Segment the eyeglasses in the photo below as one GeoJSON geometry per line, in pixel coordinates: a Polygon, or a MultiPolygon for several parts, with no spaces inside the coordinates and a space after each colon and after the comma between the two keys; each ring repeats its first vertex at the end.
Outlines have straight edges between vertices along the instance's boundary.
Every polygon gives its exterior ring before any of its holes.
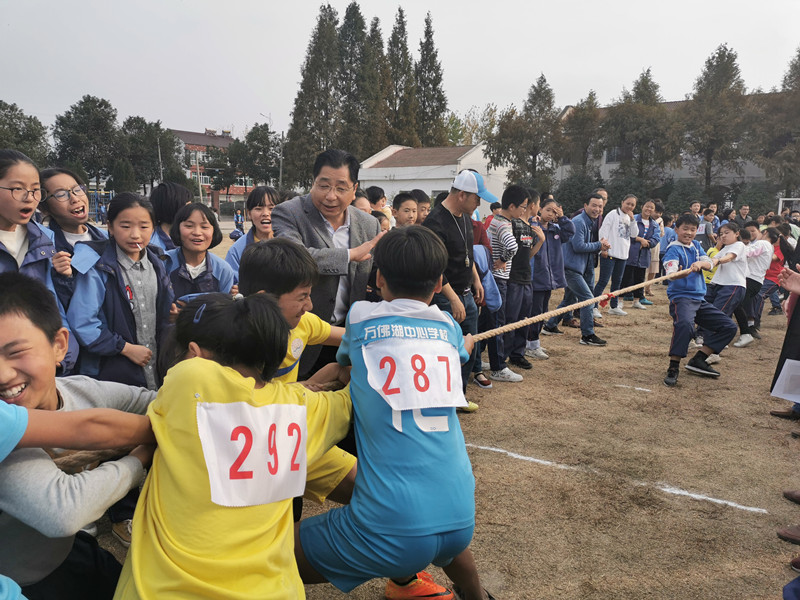
{"type": "Polygon", "coordinates": [[[1,189],[9,190],[13,199],[19,202],[25,202],[30,194],[37,202],[41,200],[42,194],[42,190],[40,189],[28,190],[21,187],[17,187],[13,188],[0,186],[1,189]]]}
{"type": "Polygon", "coordinates": [[[86,186],[79,185],[71,189],[66,189],[60,190],[50,195],[45,199],[54,198],[60,202],[64,202],[68,201],[71,195],[78,197],[85,196],[86,192],[86,186]]]}
{"type": "Polygon", "coordinates": [[[332,188],[337,197],[341,197],[348,192],[352,191],[355,187],[355,184],[349,188],[339,187],[334,187],[329,184],[325,183],[315,183],[318,190],[328,195],[332,188]]]}

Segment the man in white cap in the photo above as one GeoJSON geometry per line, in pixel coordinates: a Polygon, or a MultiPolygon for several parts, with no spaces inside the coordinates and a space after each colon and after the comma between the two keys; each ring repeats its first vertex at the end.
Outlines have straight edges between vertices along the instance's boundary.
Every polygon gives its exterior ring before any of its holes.
{"type": "MultiPolygon", "coordinates": [[[[439,308],[452,314],[456,321],[460,323],[463,334],[477,334],[478,314],[477,304],[483,301],[483,289],[473,258],[473,230],[470,216],[483,198],[488,202],[497,202],[497,198],[487,190],[483,178],[478,172],[471,170],[463,170],[456,177],[452,185],[448,196],[433,208],[422,225],[432,230],[442,239],[448,252],[448,263],[444,273],[442,292],[434,295],[433,301],[439,308]]],[[[462,366],[462,386],[465,393],[468,380],[476,354],[473,350],[472,358],[462,366]]],[[[477,409],[477,405],[471,402],[466,410],[473,411],[477,409]]]]}

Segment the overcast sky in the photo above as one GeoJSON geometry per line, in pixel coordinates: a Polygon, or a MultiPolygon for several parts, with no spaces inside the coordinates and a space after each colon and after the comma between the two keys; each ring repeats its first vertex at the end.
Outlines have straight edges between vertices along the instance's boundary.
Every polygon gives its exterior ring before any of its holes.
{"type": "MultiPolygon", "coordinates": [[[[139,115],[173,129],[194,130],[232,128],[235,137],[242,137],[250,125],[270,119],[274,130],[287,130],[310,34],[316,23],[319,1],[213,0],[0,0],[0,100],[16,104],[48,125],[85,93],[107,98],[119,111],[120,122],[129,115],[139,115]]],[[[472,106],[522,104],[530,86],[542,72],[555,91],[557,105],[575,104],[593,88],[601,104],[609,104],[649,66],[666,100],[679,100],[689,93],[707,58],[723,42],[735,49],[747,89],[779,87],[784,71],[800,45],[800,0],[672,0],[664,3],[641,0],[570,1],[500,0],[404,0],[410,48],[416,58],[427,10],[431,12],[449,107],[462,115],[472,106]]],[[[367,22],[379,16],[385,40],[390,34],[399,2],[364,0],[359,5],[367,22]]],[[[342,18],[348,2],[341,0],[331,3],[342,18]]]]}

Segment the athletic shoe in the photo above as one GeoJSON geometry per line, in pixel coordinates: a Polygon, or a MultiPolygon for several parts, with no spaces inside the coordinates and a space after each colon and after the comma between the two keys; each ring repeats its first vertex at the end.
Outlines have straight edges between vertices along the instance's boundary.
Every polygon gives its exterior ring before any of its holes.
{"type": "Polygon", "coordinates": [[[646,298],[643,298],[639,300],[640,304],[642,304],[646,306],[650,306],[654,304],[653,302],[646,298]]]}
{"type": "Polygon", "coordinates": [[[580,344],[584,345],[599,346],[604,346],[608,343],[606,341],[598,337],[594,334],[587,336],[581,336],[580,344]]]}
{"type": "Polygon", "coordinates": [[[602,314],[597,308],[594,308],[593,311],[593,318],[596,319],[601,319],[603,315],[602,314]]]}
{"type": "Polygon", "coordinates": [[[540,332],[545,335],[562,335],[565,333],[560,329],[556,326],[555,326],[551,328],[545,325],[540,332]]]}
{"type": "Polygon", "coordinates": [[[686,369],[694,373],[705,376],[716,378],[720,376],[720,373],[708,365],[707,361],[700,356],[694,356],[686,365],[686,369]]]}
{"type": "Polygon", "coordinates": [[[622,300],[630,302],[634,300],[634,296],[630,295],[626,295],[622,297],[622,300]]]}
{"type": "MultiPolygon", "coordinates": [[[[452,588],[455,600],[465,600],[466,597],[463,592],[458,586],[454,584],[452,588]]],[[[484,588],[484,592],[485,591],[489,600],[496,600],[494,596],[490,592],[484,588]]]]}
{"type": "Polygon", "coordinates": [[[633,303],[632,307],[635,308],[639,309],[646,310],[646,306],[644,306],[643,302],[645,301],[641,300],[638,300],[638,299],[633,303]]]}
{"type": "Polygon", "coordinates": [[[739,339],[732,346],[739,348],[745,347],[754,341],[754,337],[750,334],[742,334],[739,339]]]}
{"type": "Polygon", "coordinates": [[[390,579],[387,582],[384,595],[387,600],[403,600],[424,599],[447,600],[453,600],[454,596],[452,592],[446,588],[435,583],[430,575],[424,571],[416,574],[415,578],[405,585],[399,585],[390,579]]]}
{"type": "Polygon", "coordinates": [[[754,327],[750,327],[749,330],[749,334],[755,339],[762,339],[759,330],[754,327]]]}
{"type": "Polygon", "coordinates": [[[667,372],[667,374],[664,380],[664,384],[669,387],[674,387],[676,386],[679,374],[679,369],[676,367],[670,367],[667,372]]]}
{"type": "Polygon", "coordinates": [[[615,308],[611,308],[608,312],[609,315],[622,316],[627,316],[628,313],[623,310],[619,307],[613,307],[615,308]]]}
{"type": "MultiPolygon", "coordinates": [[[[475,412],[479,409],[479,405],[471,401],[467,401],[467,406],[458,407],[458,411],[466,413],[471,413],[475,412]]],[[[395,596],[399,598],[407,596],[405,596],[395,596]]],[[[419,577],[419,573],[416,575],[419,577]]]]}
{"type": "Polygon", "coordinates": [[[790,561],[790,567],[796,572],[800,573],[800,557],[796,557],[790,561]]]}
{"type": "Polygon", "coordinates": [[[529,370],[533,368],[532,364],[527,360],[523,357],[515,358],[510,358],[508,362],[513,366],[526,370],[529,370]]]}
{"type": "Polygon", "coordinates": [[[694,344],[695,348],[702,348],[704,345],[704,340],[702,336],[697,336],[694,341],[694,344]]]}
{"type": "Polygon", "coordinates": [[[499,371],[491,371],[489,377],[490,379],[503,382],[519,382],[523,380],[522,376],[512,371],[507,367],[499,371]]]}
{"type": "Polygon", "coordinates": [[[711,354],[706,360],[706,363],[709,365],[716,364],[720,362],[721,358],[719,354],[713,353],[715,354],[711,354]]]}
{"type": "Polygon", "coordinates": [[[132,527],[132,519],[128,519],[117,523],[113,523],[111,528],[113,536],[125,547],[129,547],[131,543],[132,527]]]}
{"type": "Polygon", "coordinates": [[[490,370],[490,363],[485,361],[481,361],[481,369],[482,371],[486,371],[490,370]]]}
{"type": "Polygon", "coordinates": [[[783,310],[780,308],[774,308],[774,307],[768,312],[768,316],[778,316],[783,314],[783,310]]]}
{"type": "Polygon", "coordinates": [[[539,360],[545,360],[549,359],[549,355],[543,350],[544,349],[540,347],[535,349],[527,349],[525,353],[526,356],[532,358],[539,360]]]}
{"type": "Polygon", "coordinates": [[[483,389],[491,389],[493,386],[491,382],[486,377],[483,373],[477,373],[473,378],[473,382],[479,387],[483,389]],[[482,380],[477,379],[482,375],[482,380]]]}

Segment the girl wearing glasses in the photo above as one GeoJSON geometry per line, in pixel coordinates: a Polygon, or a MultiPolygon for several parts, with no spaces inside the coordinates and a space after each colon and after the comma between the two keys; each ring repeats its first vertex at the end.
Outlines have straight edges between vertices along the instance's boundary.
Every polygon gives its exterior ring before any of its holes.
{"type": "Polygon", "coordinates": [[[65,309],[69,307],[75,285],[75,279],[72,275],[71,261],[75,244],[81,241],[91,242],[107,239],[107,234],[102,230],[89,223],[89,204],[85,185],[75,173],[63,168],[48,168],[39,173],[43,198],[39,207],[45,215],[49,217],[49,227],[53,232],[56,251],[53,261],[56,272],[53,281],[58,296],[65,309]]]}

